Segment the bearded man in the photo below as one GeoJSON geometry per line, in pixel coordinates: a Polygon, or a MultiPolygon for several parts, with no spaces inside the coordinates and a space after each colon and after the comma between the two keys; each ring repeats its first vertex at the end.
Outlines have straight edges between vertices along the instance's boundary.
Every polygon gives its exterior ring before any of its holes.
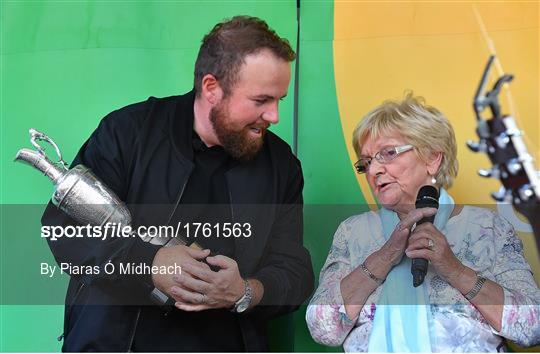
{"type": "MultiPolygon", "coordinates": [[[[303,247],[302,202],[303,179],[300,164],[284,141],[268,130],[269,126],[279,122],[278,103],[286,96],[291,76],[290,64],[296,56],[286,40],[279,37],[262,19],[240,16],[218,24],[204,37],[195,66],[194,89],[187,94],[164,98],[151,98],[110,113],[81,148],[73,163],[86,165],[130,206],[134,225],[177,225],[184,242],[166,245],[136,237],[101,239],[64,238],[48,242],[57,262],[97,266],[104,271],[94,274],[72,274],[67,294],[64,327],[64,351],[267,351],[266,332],[267,319],[295,310],[310,294],[313,288],[313,271],[308,251],[303,247]],[[105,271],[105,264],[113,264],[107,269],[126,269],[126,264],[161,268],[180,265],[182,273],[121,274],[117,271],[105,271]],[[151,305],[157,294],[163,294],[174,308],[151,305]],[[197,224],[207,225],[204,235],[193,233],[197,224]],[[231,225],[239,226],[231,237],[231,225]],[[195,240],[200,247],[188,247],[195,240]]],[[[49,203],[42,220],[43,225],[67,225],[75,222],[49,203]]]]}

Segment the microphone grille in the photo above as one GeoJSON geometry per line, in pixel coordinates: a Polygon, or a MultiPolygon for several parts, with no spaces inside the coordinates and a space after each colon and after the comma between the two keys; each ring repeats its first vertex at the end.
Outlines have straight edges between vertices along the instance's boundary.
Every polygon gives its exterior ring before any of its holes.
{"type": "Polygon", "coordinates": [[[418,193],[415,205],[416,208],[431,207],[438,208],[439,203],[438,202],[439,197],[439,193],[437,189],[433,186],[429,185],[424,185],[426,186],[421,187],[418,193]]]}

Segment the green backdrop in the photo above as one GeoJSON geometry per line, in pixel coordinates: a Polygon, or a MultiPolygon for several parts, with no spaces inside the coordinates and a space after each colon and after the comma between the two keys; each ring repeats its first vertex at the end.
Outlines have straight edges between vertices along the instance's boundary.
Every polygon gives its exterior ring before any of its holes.
{"type": "MultiPolygon", "coordinates": [[[[31,232],[39,229],[39,210],[50,197],[51,183],[30,168],[12,162],[15,152],[22,147],[29,147],[27,130],[31,127],[47,132],[61,147],[66,160],[70,160],[104,115],[116,108],[154,96],[167,96],[187,92],[192,86],[194,61],[203,35],[217,22],[240,13],[261,17],[282,36],[288,38],[293,47],[299,47],[298,74],[291,84],[287,98],[280,107],[281,121],[273,130],[297,148],[297,154],[302,162],[305,176],[305,242],[312,255],[316,276],[325,260],[334,231],[340,221],[352,213],[350,208],[334,208],[336,204],[357,205],[364,202],[350,166],[341,128],[335,90],[332,54],[333,28],[333,2],[302,1],[298,10],[296,0],[283,1],[158,1],[154,2],[124,1],[99,2],[83,1],[64,2],[2,1],[0,17],[1,30],[0,159],[0,351],[59,351],[62,344],[55,339],[62,333],[63,305],[12,305],[13,289],[21,288],[30,293],[43,291],[42,285],[25,276],[22,263],[27,258],[53,260],[46,243],[31,232]],[[20,215],[18,204],[37,205],[31,216],[20,215]],[[298,96],[292,95],[296,79],[298,86],[298,96]],[[32,236],[24,239],[16,236],[26,233],[32,236]],[[296,117],[298,130],[293,129],[296,117]],[[296,20],[299,10],[300,26],[296,20]]],[[[294,334],[294,351],[335,351],[313,342],[305,326],[305,306],[294,314],[294,323],[282,318],[273,325],[273,350],[291,350],[289,341],[279,335],[284,330],[294,334]]],[[[66,278],[59,280],[67,284],[66,278]]]]}

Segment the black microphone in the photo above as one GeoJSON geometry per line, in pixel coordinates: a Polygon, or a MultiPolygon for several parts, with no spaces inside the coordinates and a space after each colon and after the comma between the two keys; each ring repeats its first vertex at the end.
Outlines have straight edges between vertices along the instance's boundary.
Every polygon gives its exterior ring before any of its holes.
{"type": "MultiPolygon", "coordinates": [[[[419,190],[415,204],[416,209],[428,207],[438,209],[439,205],[438,201],[439,197],[439,192],[434,186],[426,185],[419,190]]],[[[417,287],[422,284],[426,275],[428,266],[428,260],[421,258],[412,258],[411,272],[413,279],[413,286],[417,287]]],[[[424,217],[415,224],[419,225],[425,222],[429,222],[434,223],[435,215],[424,217]]]]}

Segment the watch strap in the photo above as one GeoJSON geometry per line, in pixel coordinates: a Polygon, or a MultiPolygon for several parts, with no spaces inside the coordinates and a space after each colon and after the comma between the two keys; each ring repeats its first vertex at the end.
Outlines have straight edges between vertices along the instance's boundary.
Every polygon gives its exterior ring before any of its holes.
{"type": "Polygon", "coordinates": [[[246,301],[247,301],[251,302],[252,298],[252,290],[250,285],[248,281],[244,279],[244,293],[242,297],[236,301],[231,311],[237,313],[243,312],[244,311],[239,311],[239,307],[246,301]]]}
{"type": "Polygon", "coordinates": [[[464,295],[467,300],[471,301],[480,291],[484,284],[486,280],[487,279],[481,276],[482,275],[477,274],[477,278],[476,282],[474,286],[468,293],[464,295]]]}

